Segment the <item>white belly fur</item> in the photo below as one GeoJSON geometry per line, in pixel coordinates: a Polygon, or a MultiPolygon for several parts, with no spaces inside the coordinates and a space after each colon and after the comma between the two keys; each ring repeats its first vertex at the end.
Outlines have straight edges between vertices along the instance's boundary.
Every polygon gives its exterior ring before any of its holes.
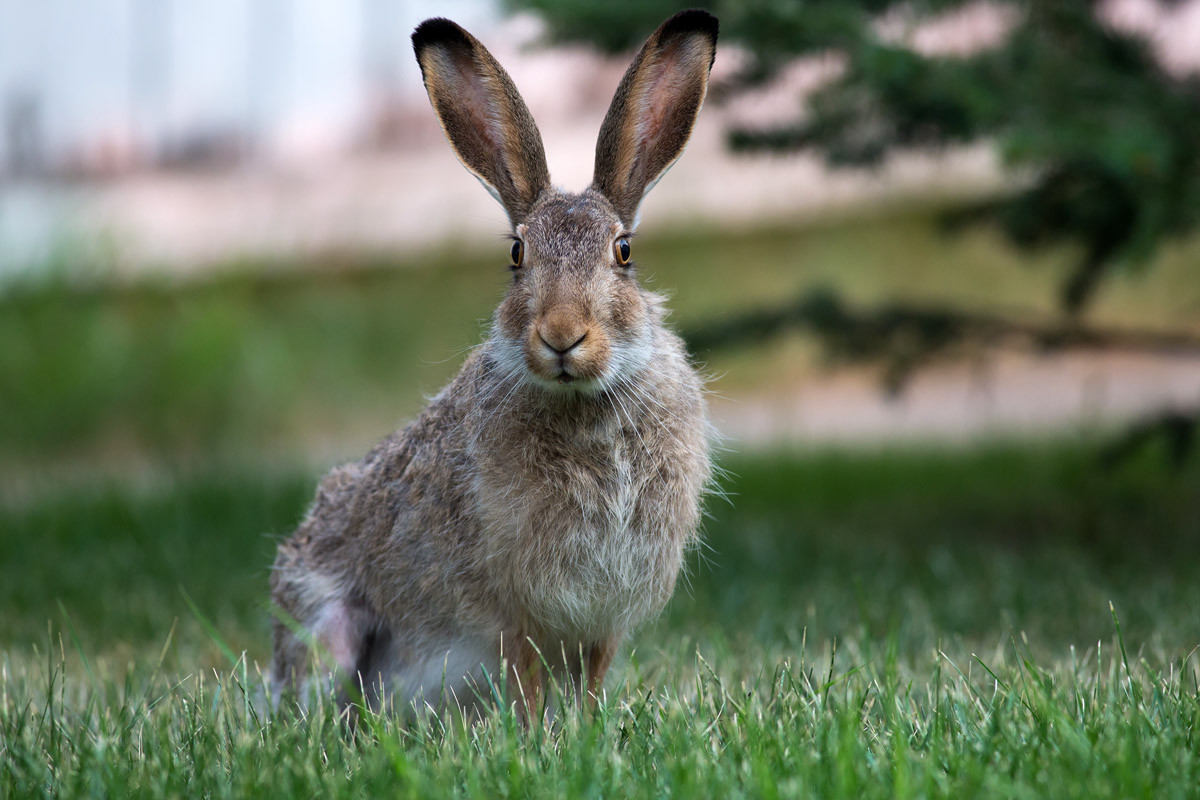
{"type": "Polygon", "coordinates": [[[669,573],[672,580],[682,558],[682,549],[666,532],[637,529],[636,511],[640,492],[622,442],[614,447],[612,473],[615,492],[606,495],[591,482],[562,480],[549,495],[544,487],[529,485],[516,492],[514,484],[492,485],[485,479],[478,480],[475,488],[485,522],[487,562],[502,590],[509,594],[515,608],[547,634],[563,636],[564,641],[598,642],[629,630],[662,608],[664,574],[669,573]],[[514,495],[530,498],[526,504],[511,502],[514,495]]]}
{"type": "Polygon", "coordinates": [[[425,643],[416,654],[409,652],[404,659],[392,648],[381,654],[371,666],[371,675],[363,675],[372,707],[404,713],[410,708],[420,713],[428,708],[458,707],[469,711],[490,700],[491,692],[484,672],[498,683],[500,674],[499,654],[492,643],[464,637],[457,640],[425,643]]]}
{"type": "Polygon", "coordinates": [[[524,577],[514,576],[514,589],[526,613],[548,632],[583,641],[601,641],[615,634],[631,629],[654,611],[655,584],[658,580],[658,547],[637,546],[636,539],[628,530],[612,531],[583,529],[565,533],[555,555],[553,568],[534,570],[524,577]]]}

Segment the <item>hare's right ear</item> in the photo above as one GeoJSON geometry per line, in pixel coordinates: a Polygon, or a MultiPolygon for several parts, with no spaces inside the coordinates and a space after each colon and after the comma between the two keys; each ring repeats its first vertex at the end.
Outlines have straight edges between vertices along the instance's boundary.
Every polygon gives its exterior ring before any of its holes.
{"type": "Polygon", "coordinates": [[[523,221],[537,197],[550,183],[542,141],[529,111],[506,72],[480,42],[455,23],[440,17],[422,22],[412,35],[414,49],[431,103],[447,137],[460,160],[504,207],[514,227],[523,221]]]}
{"type": "Polygon", "coordinates": [[[685,10],[668,19],[650,36],[633,60],[617,90],[601,128],[596,151],[594,185],[610,200],[625,226],[631,231],[636,224],[637,210],[643,197],[680,156],[689,138],[706,93],[709,74],[715,57],[718,28],[717,18],[702,10],[685,10]]]}

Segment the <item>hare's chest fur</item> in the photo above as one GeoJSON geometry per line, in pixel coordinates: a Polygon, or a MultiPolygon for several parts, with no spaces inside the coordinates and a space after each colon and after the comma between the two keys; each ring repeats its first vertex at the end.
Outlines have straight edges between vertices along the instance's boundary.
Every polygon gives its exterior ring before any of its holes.
{"type": "Polygon", "coordinates": [[[533,630],[570,639],[598,641],[632,628],[661,609],[672,591],[690,530],[667,521],[659,511],[661,493],[690,489],[663,482],[651,451],[632,433],[615,422],[577,433],[571,448],[559,448],[556,439],[525,438],[518,463],[497,457],[482,471],[476,489],[481,508],[486,509],[484,529],[486,567],[498,596],[533,630]]]}

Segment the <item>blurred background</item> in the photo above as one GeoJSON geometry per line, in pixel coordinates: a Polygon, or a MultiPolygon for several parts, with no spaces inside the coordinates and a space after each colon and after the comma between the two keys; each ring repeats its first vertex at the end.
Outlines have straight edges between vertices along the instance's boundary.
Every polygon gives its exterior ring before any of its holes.
{"type": "MultiPolygon", "coordinates": [[[[0,301],[5,307],[0,465],[9,472],[35,464],[160,461],[197,448],[347,457],[409,415],[453,372],[503,288],[504,214],[453,158],[429,109],[407,35],[427,15],[448,14],[476,32],[510,70],[541,126],[555,182],[578,190],[588,183],[596,131],[632,48],[674,5],[565,2],[258,0],[197,5],[160,0],[95,0],[86,4],[0,0],[0,301]]],[[[1200,6],[1139,0],[1070,4],[1057,11],[1009,3],[721,3],[723,34],[712,94],[687,155],[645,203],[639,261],[650,284],[675,293],[675,318],[715,377],[714,415],[734,443],[845,442],[964,437],[1078,427],[1196,405],[1200,390],[1194,343],[1173,347],[1169,332],[1196,334],[1200,297],[1196,272],[1196,71],[1200,64],[1200,6]]]]}
{"type": "MultiPolygon", "coordinates": [[[[6,637],[43,632],[52,595],[103,631],[107,625],[81,588],[98,564],[136,583],[121,629],[162,635],[161,600],[182,583],[235,630],[264,595],[271,540],[297,520],[316,475],[412,418],[480,339],[507,281],[504,213],[452,156],[429,107],[407,37],[424,17],[446,15],[473,31],[509,70],[540,125],[555,183],[579,191],[589,182],[596,131],[634,47],[678,6],[661,0],[211,0],[202,4],[169,0],[0,0],[0,499],[6,508],[0,560],[25,573],[8,580],[6,637]],[[231,594],[223,581],[232,567],[246,584],[231,594]]],[[[877,545],[898,518],[919,534],[952,538],[984,519],[993,543],[1053,531],[1086,548],[1119,541],[1160,510],[1161,554],[1194,553],[1199,536],[1193,447],[1200,396],[1200,2],[1125,0],[1056,3],[851,0],[701,2],[721,16],[722,36],[709,98],[686,155],[646,200],[635,254],[646,284],[672,294],[673,320],[710,376],[712,414],[725,437],[743,514],[807,498],[809,532],[883,496],[913,511],[859,520],[877,545]],[[1108,491],[1104,470],[1148,452],[1149,463],[1123,491],[1108,491]],[[873,454],[881,450],[960,452],[941,466],[873,454]]],[[[740,522],[738,500],[713,523],[717,562],[761,571],[796,544],[783,517],[763,511],[762,541],[740,522]]],[[[944,550],[917,550],[917,565],[934,608],[944,550]]],[[[780,606],[725,590],[726,613],[780,606]]],[[[841,585],[859,561],[828,561],[827,586],[841,585]]],[[[1018,609],[1006,594],[986,607],[1018,609]]],[[[821,569],[819,551],[795,555],[821,569]]]]}

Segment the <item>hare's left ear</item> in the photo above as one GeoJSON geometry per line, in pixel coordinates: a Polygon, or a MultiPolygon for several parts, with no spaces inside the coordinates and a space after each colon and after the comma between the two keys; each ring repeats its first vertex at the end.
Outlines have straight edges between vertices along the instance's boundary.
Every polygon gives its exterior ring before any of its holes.
{"type": "Polygon", "coordinates": [[[514,226],[522,222],[540,193],[551,184],[540,135],[529,111],[509,76],[482,44],[457,24],[443,18],[433,18],[422,23],[412,35],[414,49],[431,103],[447,137],[460,160],[502,204],[514,226]]]}
{"type": "Polygon", "coordinates": [[[613,204],[623,223],[631,230],[636,224],[637,210],[643,197],[680,156],[689,138],[706,94],[708,78],[715,55],[718,30],[718,19],[702,10],[685,10],[671,17],[651,35],[633,60],[617,90],[601,129],[597,145],[593,183],[613,204]]]}

